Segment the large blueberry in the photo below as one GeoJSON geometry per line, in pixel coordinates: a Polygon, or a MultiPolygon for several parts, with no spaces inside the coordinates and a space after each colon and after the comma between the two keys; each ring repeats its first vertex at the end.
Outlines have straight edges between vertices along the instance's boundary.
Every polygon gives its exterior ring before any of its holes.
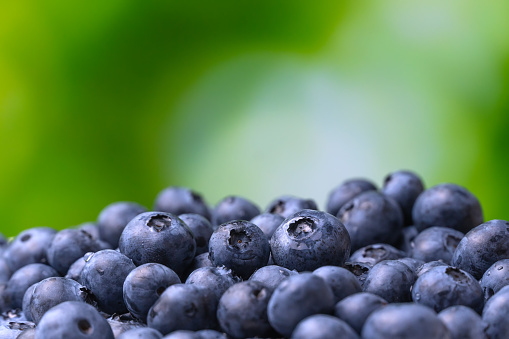
{"type": "Polygon", "coordinates": [[[486,325],[485,332],[488,338],[493,339],[500,339],[509,338],[509,323],[507,320],[507,316],[509,313],[509,286],[505,286],[497,293],[487,301],[482,313],[482,319],[486,325]]]}
{"type": "Polygon", "coordinates": [[[161,191],[156,198],[154,206],[154,210],[157,211],[165,212],[177,215],[189,213],[197,214],[201,215],[211,221],[211,216],[208,205],[203,198],[202,195],[187,188],[183,187],[171,186],[161,191]]]}
{"type": "Polygon", "coordinates": [[[450,339],[451,337],[447,328],[440,320],[435,312],[431,309],[425,306],[413,303],[402,303],[398,304],[392,304],[376,309],[367,319],[362,330],[362,338],[367,339],[386,339],[390,338],[407,339],[450,339]]]}
{"type": "Polygon", "coordinates": [[[270,243],[272,258],[275,264],[285,267],[292,270],[303,271],[311,271],[319,267],[327,265],[342,266],[350,255],[350,237],[344,225],[335,217],[326,212],[311,210],[303,210],[294,214],[285,220],[275,232],[272,237],[270,243]]]}
{"type": "Polygon", "coordinates": [[[128,275],[135,267],[131,259],[116,251],[112,250],[101,250],[87,257],[87,260],[81,274],[81,283],[93,293],[97,301],[98,307],[105,312],[110,314],[117,313],[121,314],[127,312],[123,299],[123,285],[124,281],[128,275]]]}
{"type": "Polygon", "coordinates": [[[133,202],[115,202],[105,207],[99,214],[97,222],[101,239],[112,245],[112,249],[118,247],[118,242],[121,234],[126,225],[137,215],[147,211],[145,207],[133,202]]]}
{"type": "Polygon", "coordinates": [[[418,196],[412,211],[412,215],[415,226],[421,231],[432,226],[439,226],[452,228],[465,233],[483,222],[483,214],[481,206],[477,198],[465,188],[454,184],[440,184],[426,190],[418,196]]]}
{"type": "Polygon", "coordinates": [[[419,277],[413,286],[412,291],[412,298],[414,302],[433,308],[437,313],[448,307],[456,305],[464,305],[469,307],[480,313],[483,307],[484,303],[483,293],[479,283],[468,273],[457,268],[449,266],[439,266],[431,269],[419,277]]]}
{"type": "Polygon", "coordinates": [[[236,220],[223,224],[214,231],[209,242],[209,256],[212,263],[216,266],[225,266],[231,269],[237,274],[246,279],[258,268],[266,265],[268,261],[270,252],[270,247],[266,237],[259,227],[250,222],[243,220],[236,220]]]}
{"type": "Polygon", "coordinates": [[[260,268],[253,273],[249,279],[249,280],[262,282],[264,285],[273,290],[284,280],[291,276],[299,274],[298,272],[290,270],[281,266],[275,265],[269,265],[260,268]]]}
{"type": "Polygon", "coordinates": [[[504,220],[491,220],[476,227],[466,234],[459,243],[453,255],[452,261],[452,265],[462,269],[473,275],[476,279],[480,279],[486,270],[495,262],[502,259],[509,258],[509,222],[504,220]]]}
{"type": "Polygon", "coordinates": [[[128,223],[121,235],[119,242],[119,248],[121,253],[132,259],[135,264],[139,265],[147,263],[159,263],[167,266],[179,274],[183,272],[190,264],[195,256],[196,244],[193,234],[186,224],[179,218],[172,214],[161,212],[146,212],[138,215],[128,223]]]}
{"type": "Polygon", "coordinates": [[[484,293],[485,301],[492,297],[496,293],[505,286],[509,284],[509,259],[503,259],[494,263],[484,274],[480,282],[481,287],[484,293]]]}
{"type": "Polygon", "coordinates": [[[363,288],[365,292],[369,292],[378,295],[389,302],[405,302],[411,300],[411,287],[414,283],[416,278],[414,271],[405,264],[397,260],[385,260],[377,264],[370,270],[364,285],[363,288]]]}
{"type": "Polygon", "coordinates": [[[348,261],[353,262],[360,262],[367,263],[373,266],[381,261],[386,260],[392,260],[402,258],[406,255],[401,251],[390,245],[386,244],[373,244],[361,248],[354,252],[350,257],[348,261]]]}
{"type": "Polygon", "coordinates": [[[164,291],[167,287],[181,282],[177,274],[169,268],[161,264],[153,263],[148,263],[133,269],[127,276],[123,284],[123,299],[126,306],[130,313],[137,318],[146,321],[146,317],[150,308],[164,291]]]}
{"type": "Polygon", "coordinates": [[[287,218],[292,215],[304,209],[318,210],[317,204],[313,200],[309,199],[304,199],[296,197],[290,196],[283,196],[274,200],[268,205],[267,210],[268,213],[276,214],[282,216],[283,218],[287,218]]]}
{"type": "Polygon", "coordinates": [[[47,250],[50,245],[53,238],[57,231],[47,227],[37,227],[20,232],[2,253],[10,270],[13,272],[26,265],[34,263],[47,263],[47,250]]]}
{"type": "Polygon", "coordinates": [[[44,315],[36,328],[35,339],[45,339],[49,338],[56,339],[67,339],[71,338],[78,339],[113,339],[114,336],[109,324],[94,307],[83,302],[73,301],[66,301],[48,310],[44,315]]]}
{"type": "Polygon", "coordinates": [[[387,301],[379,296],[368,292],[362,292],[353,294],[345,298],[336,304],[334,312],[335,316],[343,320],[353,328],[356,332],[360,334],[363,326],[367,318],[371,313],[379,308],[388,305],[387,301]]]}
{"type": "Polygon", "coordinates": [[[326,205],[326,211],[333,215],[337,215],[342,206],[360,194],[367,191],[376,191],[377,189],[375,185],[371,182],[365,179],[351,179],[342,183],[330,192],[326,205]]]}
{"type": "Polygon", "coordinates": [[[422,260],[426,262],[440,260],[448,264],[450,264],[455,250],[464,235],[464,234],[456,230],[446,227],[430,227],[419,233],[414,239],[412,243],[412,247],[411,256],[416,259],[422,260]]]}
{"type": "Polygon", "coordinates": [[[344,268],[335,266],[323,266],[313,271],[313,274],[317,275],[324,279],[328,283],[332,290],[334,295],[334,302],[335,304],[346,297],[352,294],[363,291],[355,275],[348,270],[344,268]]]}
{"type": "Polygon", "coordinates": [[[284,336],[289,337],[299,322],[303,319],[312,315],[321,313],[328,314],[332,313],[334,306],[334,295],[329,285],[320,277],[311,273],[300,273],[302,274],[292,276],[281,282],[272,295],[268,305],[267,311],[269,322],[275,330],[284,336]]]}
{"type": "Polygon", "coordinates": [[[338,338],[349,339],[359,339],[358,335],[347,323],[342,320],[330,315],[318,314],[307,317],[298,323],[291,336],[292,339],[334,339],[338,338]]]}
{"type": "Polygon", "coordinates": [[[353,251],[365,246],[378,243],[386,243],[392,245],[396,244],[401,235],[403,224],[403,217],[400,206],[394,200],[375,191],[368,191],[359,195],[344,205],[337,214],[337,216],[345,226],[351,238],[351,246],[353,251]]]}
{"type": "Polygon", "coordinates": [[[451,333],[451,339],[481,339],[486,338],[485,329],[485,325],[482,321],[480,315],[468,307],[460,305],[449,307],[441,311],[438,315],[439,319],[444,323],[451,333]]]}
{"type": "Polygon", "coordinates": [[[262,337],[270,336],[273,330],[268,320],[267,313],[267,306],[273,291],[268,288],[262,283],[255,281],[245,281],[231,286],[223,295],[219,301],[217,312],[217,318],[222,329],[229,335],[235,338],[262,337]]]}
{"type": "Polygon", "coordinates": [[[412,209],[416,199],[424,191],[424,186],[420,177],[411,171],[402,170],[391,173],[385,177],[382,189],[382,193],[389,197],[393,198],[400,206],[404,215],[405,225],[412,225],[412,209]]]}
{"type": "Polygon", "coordinates": [[[213,226],[216,227],[224,223],[235,220],[250,220],[256,216],[260,214],[260,210],[258,206],[246,199],[238,196],[228,196],[219,202],[216,206],[213,213],[213,226]]]}

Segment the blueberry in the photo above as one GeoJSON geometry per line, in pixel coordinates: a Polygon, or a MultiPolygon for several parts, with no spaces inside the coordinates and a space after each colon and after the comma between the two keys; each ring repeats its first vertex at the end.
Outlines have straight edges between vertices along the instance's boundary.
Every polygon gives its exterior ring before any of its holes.
{"type": "Polygon", "coordinates": [[[172,214],[161,212],[146,212],[138,215],[129,222],[122,233],[119,242],[119,248],[121,253],[132,259],[136,265],[141,265],[147,263],[159,263],[167,266],[179,274],[183,273],[185,269],[189,266],[195,256],[196,244],[192,232],[183,221],[176,216],[172,214]]]}
{"type": "Polygon", "coordinates": [[[78,225],[77,229],[82,230],[86,232],[91,235],[93,239],[99,240],[101,239],[100,234],[99,226],[95,223],[89,222],[88,222],[78,225]]]}
{"type": "Polygon", "coordinates": [[[191,213],[200,215],[211,221],[211,215],[208,206],[200,194],[184,187],[171,186],[161,191],[156,198],[154,206],[154,210],[157,211],[169,213],[176,215],[191,213]]]}
{"type": "Polygon", "coordinates": [[[367,191],[376,191],[377,189],[375,185],[371,182],[367,180],[363,179],[352,179],[344,182],[331,191],[328,198],[326,205],[326,211],[333,215],[337,215],[342,206],[360,194],[367,191]]]}
{"type": "Polygon", "coordinates": [[[483,222],[483,214],[481,206],[476,197],[465,188],[454,184],[440,184],[426,190],[420,195],[415,202],[412,212],[413,221],[418,229],[420,231],[433,226],[439,226],[452,228],[464,233],[477,226],[483,222]]]}
{"type": "Polygon", "coordinates": [[[406,257],[397,259],[396,260],[405,264],[410,268],[412,269],[412,270],[416,275],[417,277],[417,272],[420,270],[421,266],[425,264],[425,262],[424,261],[408,257],[406,257]]]}
{"type": "Polygon", "coordinates": [[[275,264],[285,267],[291,270],[304,271],[311,271],[325,265],[343,266],[350,253],[350,238],[344,225],[335,217],[325,212],[312,210],[303,210],[296,213],[285,220],[275,232],[272,237],[270,243],[272,258],[275,264]]]}
{"type": "Polygon", "coordinates": [[[126,306],[130,313],[135,317],[145,322],[149,309],[155,302],[168,286],[181,283],[177,274],[169,268],[163,265],[155,263],[148,263],[135,268],[128,274],[123,284],[123,299],[126,306]]]}
{"type": "Polygon", "coordinates": [[[93,293],[97,301],[98,307],[105,312],[110,314],[117,313],[121,314],[127,312],[123,299],[123,285],[124,281],[128,275],[135,267],[131,259],[116,251],[112,250],[101,250],[89,256],[81,274],[81,283],[93,293]]]}
{"type": "Polygon", "coordinates": [[[40,321],[36,329],[35,339],[44,339],[48,338],[57,339],[65,339],[72,338],[79,339],[83,338],[106,339],[113,339],[114,335],[108,323],[93,306],[82,302],[72,301],[68,301],[57,305],[46,312],[40,321]]]}
{"type": "Polygon", "coordinates": [[[88,252],[94,252],[100,250],[100,244],[87,232],[83,230],[71,229],[66,229],[57,233],[54,237],[47,251],[48,262],[53,267],[62,275],[66,274],[70,266],[78,259],[88,252]]]}
{"type": "Polygon", "coordinates": [[[371,270],[372,266],[371,264],[359,262],[346,262],[344,266],[344,268],[352,272],[357,279],[361,287],[363,288],[368,275],[370,270],[371,270]]]}
{"type": "Polygon", "coordinates": [[[90,252],[79,258],[70,266],[65,276],[65,278],[71,279],[76,281],[81,284],[81,273],[86,263],[85,258],[93,254],[93,253],[90,252]]]}
{"type": "Polygon", "coordinates": [[[375,265],[370,271],[363,287],[364,291],[378,295],[390,303],[411,301],[411,294],[410,290],[416,279],[415,273],[405,264],[396,260],[385,260],[375,265]]]}
{"type": "Polygon", "coordinates": [[[13,274],[8,282],[4,293],[12,308],[21,308],[22,306],[23,298],[26,291],[31,285],[40,281],[46,278],[58,276],[58,272],[50,266],[42,264],[35,263],[33,264],[25,265],[19,269],[13,274]]]}
{"type": "Polygon", "coordinates": [[[292,215],[300,211],[305,209],[318,210],[317,204],[313,200],[309,199],[304,199],[296,197],[290,196],[283,196],[274,200],[268,205],[267,210],[268,213],[276,214],[282,216],[283,218],[287,218],[292,215]]]}
{"type": "Polygon", "coordinates": [[[227,337],[225,333],[222,333],[214,330],[208,329],[204,330],[197,331],[193,334],[196,336],[196,339],[227,339],[227,337]]]}
{"type": "Polygon", "coordinates": [[[157,330],[163,334],[163,335],[177,330],[190,330],[194,331],[206,328],[211,322],[211,318],[215,318],[215,310],[210,308],[204,289],[198,287],[192,284],[175,284],[167,288],[160,297],[150,309],[147,318],[147,322],[148,326],[157,330]]]}
{"type": "Polygon", "coordinates": [[[411,256],[416,259],[422,260],[426,262],[439,260],[444,262],[450,264],[455,250],[464,235],[464,234],[456,230],[446,227],[431,227],[424,230],[416,236],[412,243],[412,247],[411,256]]]}
{"type": "Polygon", "coordinates": [[[53,229],[45,227],[40,227],[36,228],[32,228],[19,233],[3,252],[4,256],[11,272],[13,272],[26,265],[36,263],[47,264],[47,249],[57,231],[53,229]]]}
{"type": "Polygon", "coordinates": [[[196,270],[191,273],[187,279],[185,283],[188,284],[193,284],[202,288],[209,289],[215,296],[216,301],[218,301],[226,290],[232,286],[237,282],[237,278],[233,277],[231,270],[227,269],[223,267],[204,267],[196,270]]]}
{"type": "Polygon", "coordinates": [[[2,284],[6,283],[9,279],[11,277],[12,273],[8,265],[5,257],[0,254],[0,284],[2,284]]]}
{"type": "Polygon", "coordinates": [[[373,244],[361,248],[356,251],[350,256],[349,261],[352,262],[360,262],[367,263],[373,266],[381,261],[386,260],[390,260],[402,258],[406,255],[403,252],[390,245],[386,244],[373,244]]]}
{"type": "Polygon", "coordinates": [[[182,276],[182,277],[186,278],[195,270],[202,267],[215,267],[213,263],[210,261],[209,254],[210,253],[206,252],[195,256],[195,257],[186,271],[182,276]]]}
{"type": "Polygon", "coordinates": [[[196,243],[196,255],[204,253],[208,251],[208,245],[210,237],[213,233],[213,229],[211,223],[204,217],[198,214],[189,213],[179,215],[179,217],[189,228],[192,232],[194,236],[196,243]]]}
{"type": "Polygon", "coordinates": [[[282,216],[278,214],[268,213],[263,213],[251,219],[251,222],[259,227],[267,237],[269,240],[275,231],[284,220],[282,216]]]}
{"type": "Polygon", "coordinates": [[[411,255],[411,251],[412,249],[411,244],[412,242],[419,233],[419,232],[415,226],[407,226],[402,229],[400,238],[399,239],[396,244],[396,247],[406,253],[406,255],[411,255]]]}
{"type": "Polygon", "coordinates": [[[335,304],[346,297],[352,294],[363,291],[355,275],[346,269],[341,267],[333,266],[323,266],[313,271],[313,274],[318,275],[328,283],[332,290],[334,295],[334,302],[335,304]]]}
{"type": "Polygon", "coordinates": [[[281,266],[275,265],[269,265],[260,268],[253,273],[249,279],[249,280],[254,281],[258,281],[262,283],[269,288],[273,290],[284,280],[291,276],[299,274],[298,272],[290,270],[281,266]]]}
{"type": "Polygon", "coordinates": [[[509,285],[509,259],[503,259],[496,262],[485,272],[480,281],[480,285],[483,290],[484,294],[485,302],[506,285],[509,285]]]}
{"type": "Polygon", "coordinates": [[[356,332],[360,334],[363,326],[367,318],[371,313],[379,308],[388,305],[387,301],[379,296],[368,292],[361,292],[359,293],[353,294],[343,299],[335,305],[334,312],[335,316],[349,324],[356,332]]]}
{"type": "Polygon", "coordinates": [[[332,313],[334,306],[334,295],[329,285],[320,277],[311,273],[302,273],[298,275],[292,276],[280,283],[270,298],[267,311],[269,322],[275,330],[284,336],[289,337],[299,322],[303,319],[312,315],[321,313],[328,314],[332,313]]]}
{"type": "Polygon", "coordinates": [[[138,327],[140,328],[135,328],[122,333],[121,335],[116,338],[119,339],[160,339],[162,338],[162,334],[156,330],[148,327],[138,327]]]}
{"type": "Polygon", "coordinates": [[[509,323],[507,320],[507,316],[509,313],[509,286],[505,286],[498,292],[494,296],[489,299],[484,307],[482,314],[482,321],[486,324],[485,331],[488,338],[493,339],[509,338],[509,323]]]}
{"type": "Polygon", "coordinates": [[[486,335],[484,331],[485,327],[480,316],[470,308],[462,305],[458,305],[449,307],[441,311],[438,315],[439,319],[445,324],[451,334],[451,339],[479,339],[486,338],[486,335]]]}
{"type": "Polygon", "coordinates": [[[418,267],[416,271],[417,277],[419,277],[433,268],[439,266],[448,266],[447,264],[441,261],[431,261],[426,263],[425,263],[418,267]]]}
{"type": "Polygon", "coordinates": [[[99,214],[97,222],[99,228],[100,238],[110,244],[114,248],[118,247],[118,242],[122,232],[127,224],[137,215],[147,211],[145,207],[133,202],[116,202],[105,207],[99,214]]]}
{"type": "Polygon", "coordinates": [[[480,279],[486,270],[497,261],[502,259],[509,258],[509,222],[502,220],[491,220],[476,227],[465,235],[458,245],[453,255],[451,264],[466,271],[473,275],[476,279],[480,279]]]}
{"type": "Polygon", "coordinates": [[[398,304],[392,304],[379,308],[372,313],[367,319],[362,330],[362,338],[379,339],[395,338],[402,339],[446,339],[450,338],[450,334],[446,326],[440,320],[433,310],[425,306],[412,303],[402,303],[398,304]]]}
{"type": "Polygon", "coordinates": [[[291,336],[292,339],[334,339],[338,338],[351,339],[359,339],[359,337],[355,331],[344,321],[333,316],[321,314],[317,314],[306,318],[299,322],[291,336]]]}
{"type": "Polygon", "coordinates": [[[342,207],[337,216],[345,226],[350,236],[352,252],[364,246],[379,243],[386,243],[392,245],[396,244],[401,235],[403,224],[403,217],[400,206],[392,199],[374,191],[367,191],[357,196],[342,207]]]}
{"type": "Polygon", "coordinates": [[[122,315],[114,314],[106,319],[110,326],[113,332],[115,338],[118,338],[122,334],[131,330],[139,328],[145,328],[146,326],[133,318],[128,314],[122,315]]]}
{"type": "Polygon", "coordinates": [[[176,330],[178,331],[174,331],[163,337],[162,339],[199,339],[198,335],[193,331],[185,330],[176,330]]]}
{"type": "Polygon", "coordinates": [[[382,189],[382,193],[396,201],[399,205],[403,213],[405,225],[412,225],[412,209],[416,199],[423,192],[424,188],[421,178],[411,171],[396,171],[386,176],[382,189]]]}
{"type": "Polygon", "coordinates": [[[231,286],[223,295],[219,301],[217,312],[217,318],[222,329],[229,335],[235,338],[262,337],[269,336],[274,332],[267,318],[267,306],[273,291],[266,287],[263,283],[255,281],[245,281],[231,286]]]}
{"type": "Polygon", "coordinates": [[[468,273],[457,268],[449,266],[439,266],[431,269],[419,277],[412,288],[412,297],[414,302],[433,308],[437,313],[448,307],[456,305],[462,305],[467,306],[480,313],[484,304],[483,293],[479,283],[468,273]]]}
{"type": "Polygon", "coordinates": [[[250,220],[256,216],[260,214],[260,209],[254,204],[248,200],[241,197],[235,196],[228,196],[219,202],[216,206],[214,210],[212,223],[215,228],[222,224],[228,222],[235,220],[250,220]]]}
{"type": "Polygon", "coordinates": [[[267,239],[259,227],[250,222],[242,220],[237,220],[225,223],[218,227],[211,236],[209,243],[209,257],[214,266],[225,266],[231,269],[238,275],[246,279],[258,268],[266,265],[268,261],[270,252],[270,247],[267,239]]]}

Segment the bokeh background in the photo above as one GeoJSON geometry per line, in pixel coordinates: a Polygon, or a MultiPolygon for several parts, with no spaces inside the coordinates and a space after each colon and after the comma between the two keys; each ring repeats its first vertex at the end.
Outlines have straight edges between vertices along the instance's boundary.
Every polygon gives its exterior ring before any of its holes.
{"type": "Polygon", "coordinates": [[[508,199],[509,185],[509,4],[508,0],[478,1],[283,1],[137,1],[119,0],[79,2],[67,1],[0,1],[0,231],[8,236],[33,226],[67,227],[95,219],[102,208],[113,201],[136,201],[150,208],[157,193],[166,186],[181,185],[197,190],[212,205],[228,194],[244,195],[263,208],[275,197],[287,193],[316,200],[322,208],[331,189],[347,178],[366,177],[380,186],[386,173],[400,169],[412,169],[422,176],[427,187],[446,181],[464,185],[480,199],[487,219],[509,219],[508,199]]]}

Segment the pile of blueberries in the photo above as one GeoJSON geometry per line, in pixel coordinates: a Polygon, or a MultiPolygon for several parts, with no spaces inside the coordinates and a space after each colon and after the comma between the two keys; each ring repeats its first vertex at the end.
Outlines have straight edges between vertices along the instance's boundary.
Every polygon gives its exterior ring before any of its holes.
{"type": "Polygon", "coordinates": [[[212,209],[200,195],[187,188],[169,186],[157,195],[153,212],[133,202],[114,202],[102,210],[96,222],[58,231],[44,226],[25,230],[10,241],[0,238],[0,338],[121,338],[375,338],[463,338],[509,338],[509,222],[502,220],[485,221],[479,200],[465,188],[454,184],[442,184],[426,189],[418,175],[409,171],[398,171],[387,175],[380,191],[372,182],[362,179],[347,180],[331,191],[323,212],[313,200],[287,196],[276,198],[263,213],[253,202],[238,196],[227,196],[212,209]]]}

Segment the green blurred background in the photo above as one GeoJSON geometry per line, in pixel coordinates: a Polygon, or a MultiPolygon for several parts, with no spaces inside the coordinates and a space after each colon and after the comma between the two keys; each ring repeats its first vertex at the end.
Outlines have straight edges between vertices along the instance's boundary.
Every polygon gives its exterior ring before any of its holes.
{"type": "Polygon", "coordinates": [[[79,2],[59,1],[0,1],[0,231],[9,237],[26,228],[37,226],[66,227],[95,219],[102,208],[113,201],[136,201],[150,208],[158,191],[169,185],[188,186],[202,193],[211,205],[230,193],[245,196],[264,208],[276,195],[289,194],[315,199],[322,208],[330,190],[347,178],[366,177],[381,185],[384,175],[398,169],[412,169],[421,175],[428,187],[441,182],[454,182],[465,186],[481,199],[486,219],[509,219],[506,197],[509,191],[508,159],[509,141],[509,4],[508,0],[480,1],[265,1],[136,1],[120,0],[79,2]]]}

